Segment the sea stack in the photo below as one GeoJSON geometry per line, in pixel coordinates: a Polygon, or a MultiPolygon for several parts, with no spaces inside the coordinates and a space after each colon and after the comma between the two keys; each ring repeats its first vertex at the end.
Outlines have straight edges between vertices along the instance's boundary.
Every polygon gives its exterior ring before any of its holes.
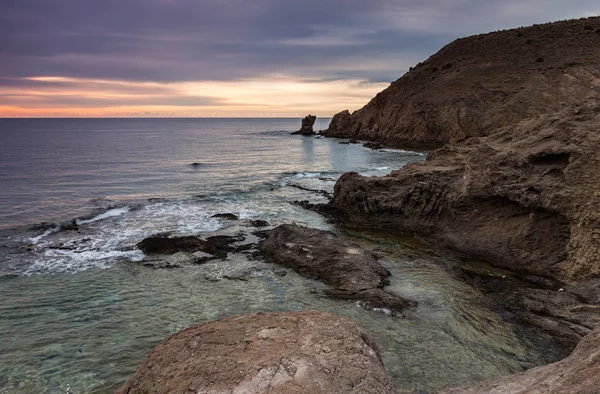
{"type": "Polygon", "coordinates": [[[310,114],[303,118],[302,120],[301,129],[291,134],[297,135],[295,134],[304,135],[314,135],[315,133],[313,129],[314,124],[316,120],[316,116],[310,114]]]}

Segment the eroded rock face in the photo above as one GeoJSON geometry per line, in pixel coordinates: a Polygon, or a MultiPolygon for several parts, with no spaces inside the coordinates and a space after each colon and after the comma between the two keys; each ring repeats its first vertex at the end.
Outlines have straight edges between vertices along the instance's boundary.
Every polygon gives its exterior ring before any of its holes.
{"type": "Polygon", "coordinates": [[[418,234],[473,257],[489,261],[498,266],[568,281],[580,280],[600,275],[600,108],[597,102],[592,101],[581,105],[570,107],[555,114],[539,116],[498,130],[488,137],[472,138],[460,144],[450,145],[432,152],[424,163],[412,164],[385,177],[369,178],[353,173],[344,174],[337,182],[331,202],[318,210],[335,215],[351,225],[384,228],[390,231],[418,234]]]}
{"type": "Polygon", "coordinates": [[[590,96],[598,97],[600,53],[597,49],[600,45],[600,34],[584,27],[589,25],[600,26],[600,17],[567,21],[497,32],[459,39],[451,43],[394,82],[361,109],[351,114],[345,111],[334,116],[328,129],[320,134],[333,137],[356,138],[379,141],[387,145],[408,148],[431,148],[477,136],[487,135],[490,131],[542,114],[558,111],[590,96]]]}
{"type": "Polygon", "coordinates": [[[377,345],[369,335],[353,323],[341,317],[314,311],[280,313],[260,313],[226,318],[213,322],[188,328],[179,333],[172,335],[156,347],[138,370],[116,393],[120,394],[153,393],[312,393],[395,393],[394,389],[385,373],[377,345]]]}
{"type": "Polygon", "coordinates": [[[314,124],[316,121],[316,116],[312,115],[309,114],[309,115],[302,119],[301,129],[291,134],[310,135],[316,134],[315,133],[313,129],[314,124]]]}
{"type": "Polygon", "coordinates": [[[400,313],[412,303],[396,295],[382,290],[389,282],[390,272],[380,264],[372,253],[356,245],[341,239],[331,232],[298,226],[293,224],[286,224],[259,234],[267,238],[258,244],[258,249],[268,261],[290,268],[306,278],[319,280],[331,286],[327,294],[338,298],[362,300],[367,302],[369,306],[377,308],[387,308],[396,313],[400,313]]]}
{"type": "Polygon", "coordinates": [[[453,389],[443,392],[443,394],[503,394],[507,393],[516,394],[522,393],[533,394],[570,394],[574,393],[585,394],[593,394],[598,393],[600,386],[600,326],[590,334],[583,338],[572,354],[562,361],[546,366],[535,368],[525,372],[486,382],[467,388],[453,389]]]}

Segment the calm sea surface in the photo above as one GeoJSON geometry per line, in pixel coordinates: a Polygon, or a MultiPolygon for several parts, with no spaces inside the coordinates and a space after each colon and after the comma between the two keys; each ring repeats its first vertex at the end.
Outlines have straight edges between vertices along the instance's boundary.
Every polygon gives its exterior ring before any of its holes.
{"type": "MultiPolygon", "coordinates": [[[[409,262],[398,251],[405,247],[394,240],[361,235],[355,240],[368,246],[377,243],[385,264],[394,274],[390,290],[420,302],[405,320],[362,309],[355,302],[326,299],[313,293],[320,284],[303,279],[291,271],[284,277],[273,274],[271,265],[232,252],[226,260],[168,270],[155,270],[138,264],[145,256],[134,246],[146,236],[166,232],[179,235],[251,234],[251,220],[266,220],[273,226],[290,222],[337,231],[320,216],[290,203],[296,200],[326,202],[322,192],[331,192],[336,179],[345,171],[357,171],[366,175],[381,176],[408,163],[425,159],[423,154],[396,150],[372,151],[357,145],[340,145],[338,140],[289,135],[301,125],[299,119],[56,119],[0,120],[0,333],[0,393],[109,393],[132,374],[152,348],[167,335],[194,324],[238,313],[310,309],[327,311],[347,316],[372,333],[382,348],[385,366],[400,392],[427,393],[517,371],[545,362],[542,352],[526,344],[485,305],[485,296],[453,279],[425,250],[409,262]],[[223,220],[212,215],[233,212],[240,220],[223,220]],[[246,273],[246,281],[225,279],[238,271],[246,273]]],[[[315,129],[325,129],[329,120],[318,119],[315,129]]]]}

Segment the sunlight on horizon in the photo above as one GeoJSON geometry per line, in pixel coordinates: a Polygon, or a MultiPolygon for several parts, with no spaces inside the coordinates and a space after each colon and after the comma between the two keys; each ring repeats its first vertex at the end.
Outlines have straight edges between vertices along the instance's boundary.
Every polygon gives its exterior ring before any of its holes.
{"type": "Polygon", "coordinates": [[[345,109],[353,111],[362,107],[376,94],[387,87],[389,83],[371,83],[354,79],[322,81],[314,80],[296,80],[286,75],[272,75],[267,77],[232,81],[197,81],[164,83],[93,79],[51,76],[19,78],[14,80],[16,86],[0,86],[0,117],[215,117],[300,117],[312,113],[320,117],[330,117],[345,109]]]}

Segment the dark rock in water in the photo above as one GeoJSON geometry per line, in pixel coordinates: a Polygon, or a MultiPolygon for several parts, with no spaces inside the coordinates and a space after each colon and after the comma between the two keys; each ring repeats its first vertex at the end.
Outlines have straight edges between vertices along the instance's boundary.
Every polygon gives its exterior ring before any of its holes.
{"type": "Polygon", "coordinates": [[[200,239],[194,236],[172,237],[161,235],[155,235],[147,238],[138,243],[136,246],[146,254],[174,254],[181,251],[190,252],[194,252],[202,249],[206,243],[200,239]]]}
{"type": "Polygon", "coordinates": [[[239,217],[237,215],[230,213],[217,213],[219,214],[212,215],[211,218],[217,218],[222,219],[235,221],[239,220],[239,217]]]}
{"type": "Polygon", "coordinates": [[[117,389],[116,394],[201,393],[262,393],[279,394],[302,393],[347,393],[364,394],[368,393],[389,394],[396,392],[385,372],[379,347],[369,334],[354,323],[342,317],[315,311],[278,313],[258,313],[221,319],[217,321],[191,327],[169,337],[155,348],[136,372],[124,385],[117,389]]]}
{"type": "Polygon", "coordinates": [[[348,145],[351,143],[348,141],[342,141],[338,142],[338,144],[348,145]]]}
{"type": "Polygon", "coordinates": [[[197,162],[194,162],[190,164],[191,167],[196,168],[201,166],[201,163],[197,162]]]}
{"type": "Polygon", "coordinates": [[[370,149],[375,150],[383,149],[384,147],[381,143],[375,142],[366,142],[363,146],[370,149]]]}
{"type": "Polygon", "coordinates": [[[268,222],[264,220],[253,220],[248,223],[251,225],[251,226],[259,228],[260,227],[267,227],[270,225],[269,222],[268,222]]]}
{"type": "Polygon", "coordinates": [[[226,258],[228,253],[228,252],[232,252],[236,249],[232,244],[242,241],[244,238],[241,236],[232,236],[221,235],[217,236],[213,236],[207,238],[203,247],[201,250],[204,252],[209,253],[220,258],[226,258]]]}
{"type": "MultiPolygon", "coordinates": [[[[203,240],[193,236],[171,237],[164,235],[157,235],[145,239],[136,245],[138,248],[148,255],[172,255],[181,252],[193,253],[196,252],[201,252],[212,255],[215,258],[223,258],[227,257],[228,252],[234,251],[233,243],[242,241],[244,237],[236,236],[224,236],[226,235],[213,236],[203,240]]],[[[207,256],[204,255],[200,256],[196,256],[194,262],[201,263],[208,260],[207,256]]]]}
{"type": "Polygon", "coordinates": [[[316,120],[316,116],[312,115],[309,114],[309,115],[305,117],[302,121],[301,129],[291,134],[309,135],[311,135],[315,134],[313,127],[316,120]]]}
{"type": "Polygon", "coordinates": [[[60,224],[60,230],[65,231],[78,231],[79,229],[79,227],[75,220],[71,220],[71,221],[64,222],[60,224]]]}
{"type": "Polygon", "coordinates": [[[359,144],[360,142],[355,138],[351,138],[349,141],[350,144],[359,144]]]}
{"type": "Polygon", "coordinates": [[[318,205],[316,204],[311,203],[307,200],[296,200],[291,202],[292,205],[295,205],[305,209],[308,210],[314,211],[315,209],[318,205]]]}
{"type": "Polygon", "coordinates": [[[180,264],[174,263],[164,260],[144,260],[142,263],[143,266],[155,269],[167,269],[180,268],[183,266],[180,264]]]}
{"type": "Polygon", "coordinates": [[[359,246],[342,239],[330,232],[302,227],[292,224],[280,225],[272,230],[263,231],[258,234],[267,238],[259,243],[258,249],[268,261],[290,268],[306,278],[319,280],[334,288],[326,293],[331,296],[339,298],[364,300],[370,303],[375,307],[386,308],[397,313],[410,306],[411,302],[393,294],[383,291],[383,287],[389,284],[390,272],[378,263],[376,257],[370,252],[363,249],[359,246]]]}

